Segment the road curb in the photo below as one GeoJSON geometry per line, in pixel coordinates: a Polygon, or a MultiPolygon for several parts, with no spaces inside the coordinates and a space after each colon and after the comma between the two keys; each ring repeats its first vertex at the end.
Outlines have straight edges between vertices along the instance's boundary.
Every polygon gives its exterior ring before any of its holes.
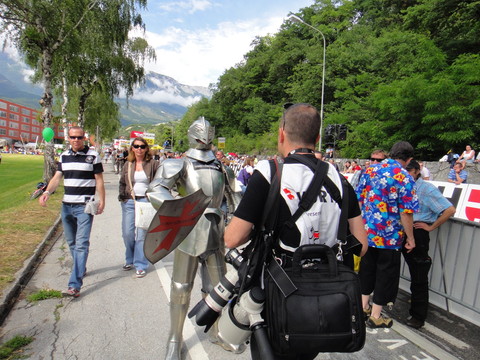
{"type": "Polygon", "coordinates": [[[10,286],[6,288],[0,299],[0,327],[8,315],[19,295],[34,273],[41,260],[42,253],[47,246],[48,245],[52,245],[58,240],[53,237],[61,224],[61,216],[59,215],[52,226],[50,227],[41,243],[39,244],[30,258],[24,261],[24,265],[15,275],[15,279],[10,286]]]}

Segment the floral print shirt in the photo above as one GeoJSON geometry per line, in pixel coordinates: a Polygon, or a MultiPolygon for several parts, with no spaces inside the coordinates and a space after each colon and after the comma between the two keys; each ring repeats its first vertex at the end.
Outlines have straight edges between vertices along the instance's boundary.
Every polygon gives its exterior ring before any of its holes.
{"type": "Polygon", "coordinates": [[[403,169],[400,163],[392,159],[387,159],[378,164],[369,167],[361,177],[356,190],[358,199],[362,206],[362,215],[367,233],[368,237],[369,247],[389,249],[401,249],[404,238],[404,233],[400,218],[400,213],[411,213],[418,212],[419,206],[414,180],[405,169],[403,169]]]}

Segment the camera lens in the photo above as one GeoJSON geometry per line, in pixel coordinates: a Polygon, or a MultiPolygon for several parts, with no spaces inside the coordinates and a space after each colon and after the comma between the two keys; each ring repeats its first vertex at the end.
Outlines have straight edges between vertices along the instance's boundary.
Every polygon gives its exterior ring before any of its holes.
{"type": "Polygon", "coordinates": [[[236,269],[238,269],[243,261],[243,258],[240,253],[236,248],[229,250],[225,256],[225,261],[230,264],[236,269]]]}

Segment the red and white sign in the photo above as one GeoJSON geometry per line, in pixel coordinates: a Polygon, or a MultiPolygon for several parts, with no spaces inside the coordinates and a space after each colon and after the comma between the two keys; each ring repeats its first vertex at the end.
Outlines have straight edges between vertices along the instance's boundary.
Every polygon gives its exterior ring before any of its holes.
{"type": "Polygon", "coordinates": [[[450,202],[455,206],[456,210],[454,217],[455,218],[477,222],[480,222],[480,185],[474,184],[465,184],[455,185],[454,183],[435,181],[429,181],[435,185],[450,202]]]}
{"type": "Polygon", "coordinates": [[[140,131],[131,131],[130,135],[130,139],[133,139],[137,137],[143,137],[144,132],[140,131]]]}

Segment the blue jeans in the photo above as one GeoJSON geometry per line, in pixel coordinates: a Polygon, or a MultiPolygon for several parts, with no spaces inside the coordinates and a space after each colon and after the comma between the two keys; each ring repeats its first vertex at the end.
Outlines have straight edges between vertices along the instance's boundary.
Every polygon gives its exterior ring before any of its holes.
{"type": "MultiPolygon", "coordinates": [[[[147,231],[140,228],[135,228],[135,208],[133,199],[130,199],[125,202],[121,202],[122,214],[122,235],[126,249],[125,256],[125,264],[133,264],[137,270],[146,270],[148,267],[148,261],[145,257],[143,247],[147,231]]],[[[137,200],[135,201],[147,202],[147,198],[137,200]]]]}
{"type": "Polygon", "coordinates": [[[62,204],[62,220],[65,239],[69,247],[73,260],[72,270],[68,286],[80,290],[83,283],[83,278],[86,270],[86,266],[89,250],[89,241],[91,229],[93,221],[93,215],[87,214],[84,212],[85,206],[84,204],[62,204]]]}

